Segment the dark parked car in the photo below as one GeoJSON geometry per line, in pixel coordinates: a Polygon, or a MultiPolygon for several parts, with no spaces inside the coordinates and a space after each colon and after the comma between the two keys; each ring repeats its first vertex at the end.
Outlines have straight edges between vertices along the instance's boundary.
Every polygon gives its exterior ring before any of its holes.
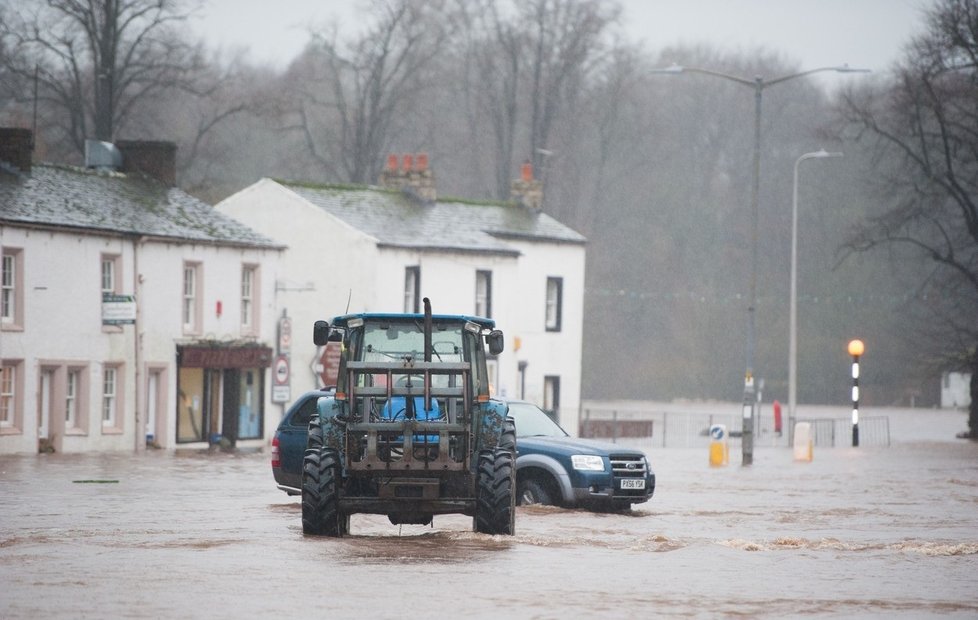
{"type": "Polygon", "coordinates": [[[317,402],[320,397],[332,394],[332,390],[316,390],[305,393],[293,402],[284,415],[276,431],[272,441],[272,470],[275,481],[280,489],[291,495],[301,495],[302,462],[307,442],[309,421],[316,413],[317,402]]]}
{"type": "MultiPolygon", "coordinates": [[[[517,501],[521,504],[539,503],[566,506],[581,506],[599,510],[626,510],[633,504],[649,501],[654,492],[655,478],[645,454],[639,450],[624,448],[619,445],[571,437],[544,412],[530,402],[508,401],[510,415],[515,419],[517,434],[517,501]]],[[[317,399],[332,392],[318,390],[303,394],[289,407],[277,429],[272,444],[272,470],[277,487],[291,495],[300,495],[303,457],[306,446],[309,421],[316,411],[317,399]]]]}
{"type": "Polygon", "coordinates": [[[646,455],[641,451],[599,441],[571,437],[543,411],[534,404],[521,401],[509,401],[509,415],[515,419],[517,435],[517,497],[520,504],[536,503],[569,506],[580,506],[600,510],[628,510],[631,505],[648,501],[654,493],[655,477],[646,455]]]}

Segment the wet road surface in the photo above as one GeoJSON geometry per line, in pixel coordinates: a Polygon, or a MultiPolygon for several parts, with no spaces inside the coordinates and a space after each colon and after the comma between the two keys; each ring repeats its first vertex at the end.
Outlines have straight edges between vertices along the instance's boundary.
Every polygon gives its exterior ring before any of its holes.
{"type": "Polygon", "coordinates": [[[102,455],[0,456],[0,618],[296,618],[307,614],[335,618],[458,618],[813,617],[978,617],[978,443],[948,441],[897,444],[889,448],[835,448],[818,451],[811,463],[794,462],[789,448],[757,448],[752,467],[742,467],[731,449],[731,466],[710,469],[705,448],[648,450],[659,481],[654,499],[625,515],[539,507],[519,507],[514,538],[471,533],[470,517],[437,516],[433,527],[391,525],[383,516],[353,515],[350,538],[336,539],[303,537],[298,499],[275,490],[266,453],[165,453],[102,455]]]}

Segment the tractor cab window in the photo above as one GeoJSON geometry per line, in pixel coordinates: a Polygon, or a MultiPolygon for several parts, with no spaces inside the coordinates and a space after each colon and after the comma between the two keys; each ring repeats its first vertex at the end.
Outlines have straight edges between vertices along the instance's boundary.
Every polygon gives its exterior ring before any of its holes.
{"type": "MultiPolygon", "coordinates": [[[[367,324],[364,329],[362,349],[362,362],[404,361],[409,355],[413,361],[424,361],[424,335],[422,322],[395,322],[383,324],[367,324]]],[[[464,362],[463,349],[463,334],[461,325],[441,325],[435,324],[433,328],[431,361],[446,362],[464,362]]]]}

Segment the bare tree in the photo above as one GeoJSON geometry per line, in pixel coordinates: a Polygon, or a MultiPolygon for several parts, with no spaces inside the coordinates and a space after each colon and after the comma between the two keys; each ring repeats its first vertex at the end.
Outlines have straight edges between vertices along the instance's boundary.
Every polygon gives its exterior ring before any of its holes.
{"type": "Polygon", "coordinates": [[[420,97],[431,85],[427,71],[441,50],[446,34],[439,17],[442,3],[414,0],[385,0],[374,3],[375,24],[355,40],[345,43],[340,40],[337,26],[327,33],[318,33],[303,58],[292,66],[291,77],[299,94],[294,110],[299,121],[293,126],[302,131],[311,155],[330,176],[356,183],[367,183],[375,180],[384,155],[420,97]]]}
{"type": "Polygon", "coordinates": [[[475,135],[474,128],[484,117],[490,125],[493,142],[494,198],[508,199],[519,123],[520,81],[524,68],[525,39],[512,21],[500,13],[499,3],[489,0],[479,4],[469,25],[471,36],[465,57],[472,59],[471,66],[474,71],[467,72],[463,83],[465,92],[476,105],[468,106],[470,131],[475,135]]]}
{"type": "Polygon", "coordinates": [[[577,104],[609,40],[609,25],[617,19],[620,8],[612,0],[534,0],[530,2],[514,2],[510,0],[457,0],[463,29],[459,55],[461,88],[467,125],[471,136],[486,134],[491,140],[492,193],[495,199],[507,200],[516,164],[529,159],[540,174],[544,169],[544,163],[561,122],[577,104]]]}
{"type": "Polygon", "coordinates": [[[620,7],[605,0],[534,0],[520,4],[521,13],[520,22],[528,24],[529,75],[530,83],[530,156],[535,168],[542,169],[542,162],[555,124],[566,110],[573,108],[587,76],[602,48],[603,38],[610,23],[618,18],[620,7]]]}
{"type": "MultiPolygon", "coordinates": [[[[176,28],[191,15],[182,0],[46,0],[42,3],[20,1],[19,9],[11,9],[0,25],[0,37],[8,47],[23,50],[19,57],[6,59],[6,70],[26,81],[37,79],[39,103],[55,111],[50,120],[80,153],[87,137],[111,141],[141,105],[167,89],[187,85],[187,76],[202,67],[199,48],[185,41],[176,28]]],[[[62,139],[56,135],[51,142],[62,139]]]]}
{"type": "Polygon", "coordinates": [[[933,262],[936,270],[922,286],[927,306],[942,328],[937,344],[945,367],[972,371],[972,401],[969,419],[970,437],[978,438],[978,337],[978,211],[978,0],[943,0],[928,13],[928,32],[914,40],[897,72],[896,79],[880,88],[848,92],[840,110],[853,139],[871,144],[876,156],[876,168],[889,206],[859,228],[845,246],[850,253],[902,246],[933,262]]]}

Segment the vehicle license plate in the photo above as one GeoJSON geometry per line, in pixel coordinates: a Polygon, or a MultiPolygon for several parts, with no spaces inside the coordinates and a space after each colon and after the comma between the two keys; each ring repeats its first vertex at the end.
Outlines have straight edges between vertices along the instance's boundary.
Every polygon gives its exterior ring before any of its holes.
{"type": "Polygon", "coordinates": [[[622,479],[620,489],[645,489],[645,479],[622,479]]]}

